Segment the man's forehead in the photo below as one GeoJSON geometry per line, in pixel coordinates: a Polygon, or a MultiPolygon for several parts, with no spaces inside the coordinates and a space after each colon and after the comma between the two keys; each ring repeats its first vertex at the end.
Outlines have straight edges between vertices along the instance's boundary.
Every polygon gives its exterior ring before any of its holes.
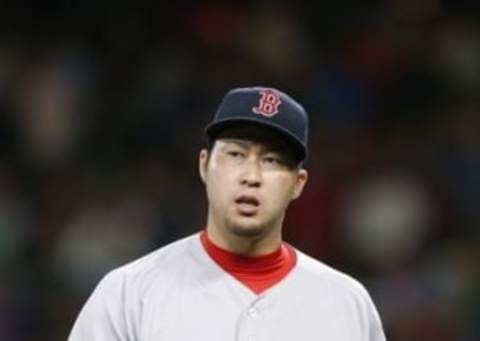
{"type": "Polygon", "coordinates": [[[272,148],[279,149],[289,149],[289,145],[281,135],[271,129],[260,127],[253,125],[236,125],[225,129],[218,135],[217,139],[220,140],[231,141],[260,143],[272,148]]]}

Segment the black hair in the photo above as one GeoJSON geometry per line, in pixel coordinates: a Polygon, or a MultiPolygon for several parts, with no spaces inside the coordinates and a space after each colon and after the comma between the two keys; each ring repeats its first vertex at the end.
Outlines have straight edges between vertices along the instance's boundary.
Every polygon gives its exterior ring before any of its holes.
{"type": "Polygon", "coordinates": [[[209,153],[210,154],[214,146],[215,142],[216,139],[212,137],[206,136],[205,148],[209,153]]]}

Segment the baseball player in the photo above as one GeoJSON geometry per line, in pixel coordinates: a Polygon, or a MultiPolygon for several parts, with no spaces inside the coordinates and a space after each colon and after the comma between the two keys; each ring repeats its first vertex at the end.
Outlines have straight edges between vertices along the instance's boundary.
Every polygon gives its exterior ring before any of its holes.
{"type": "Polygon", "coordinates": [[[310,257],[282,241],[282,224],[286,210],[290,202],[300,196],[307,181],[307,172],[302,166],[307,154],[308,117],[301,105],[284,93],[272,88],[251,87],[235,89],[227,93],[210,123],[205,130],[209,143],[199,154],[199,172],[206,189],[208,201],[208,213],[206,225],[200,232],[163,247],[133,262],[112,271],[103,278],[80,312],[69,337],[69,341],[228,341],[290,341],[294,340],[363,341],[381,341],[385,339],[378,313],[368,293],[360,283],[348,276],[310,257]]]}

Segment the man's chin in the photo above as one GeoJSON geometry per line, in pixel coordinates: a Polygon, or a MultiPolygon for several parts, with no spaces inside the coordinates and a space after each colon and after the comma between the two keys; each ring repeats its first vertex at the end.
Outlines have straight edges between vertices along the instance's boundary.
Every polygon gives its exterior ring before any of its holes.
{"type": "Polygon", "coordinates": [[[236,235],[237,237],[250,238],[259,238],[265,235],[267,227],[263,225],[245,224],[234,223],[229,226],[229,230],[230,230],[232,234],[236,235]]]}

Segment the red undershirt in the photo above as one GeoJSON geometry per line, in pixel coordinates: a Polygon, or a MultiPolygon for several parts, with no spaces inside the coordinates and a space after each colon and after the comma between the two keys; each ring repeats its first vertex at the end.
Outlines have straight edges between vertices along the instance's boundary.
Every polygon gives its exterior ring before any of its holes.
{"type": "Polygon", "coordinates": [[[200,237],[203,247],[211,258],[223,269],[255,293],[260,294],[282,280],[292,270],[296,263],[296,253],[292,246],[284,243],[275,251],[265,255],[254,257],[244,256],[230,252],[215,245],[209,238],[206,231],[202,231],[200,237]]]}

